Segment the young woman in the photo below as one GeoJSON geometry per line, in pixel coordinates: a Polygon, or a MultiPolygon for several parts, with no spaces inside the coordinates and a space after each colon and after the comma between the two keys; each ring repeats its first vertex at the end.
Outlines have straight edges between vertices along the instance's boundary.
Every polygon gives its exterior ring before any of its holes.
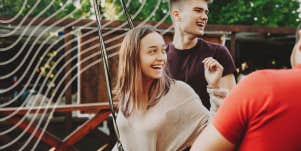
{"type": "MultiPolygon", "coordinates": [[[[166,73],[165,68],[167,59],[166,52],[166,45],[162,36],[152,26],[142,26],[129,31],[126,35],[123,41],[120,49],[118,74],[116,86],[114,90],[115,99],[119,101],[119,111],[117,117],[117,123],[119,130],[121,143],[126,151],[170,151],[181,150],[191,145],[198,135],[204,129],[209,118],[209,112],[202,104],[198,96],[191,87],[183,82],[171,79],[166,73]]],[[[213,58],[208,58],[203,61],[206,69],[206,78],[211,88],[216,86],[221,77],[223,68],[213,58]]]]}

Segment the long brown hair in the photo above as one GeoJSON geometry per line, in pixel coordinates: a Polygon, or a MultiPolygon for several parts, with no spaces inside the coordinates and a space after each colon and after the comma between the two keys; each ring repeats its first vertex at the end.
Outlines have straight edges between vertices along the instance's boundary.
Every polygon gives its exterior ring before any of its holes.
{"type": "Polygon", "coordinates": [[[119,109],[127,118],[135,110],[140,111],[144,111],[148,108],[156,104],[160,98],[166,94],[169,90],[172,80],[166,73],[164,70],[163,77],[159,79],[155,79],[151,85],[149,92],[148,91],[149,96],[148,100],[141,99],[143,94],[142,75],[140,60],[140,51],[141,39],[147,35],[151,33],[156,32],[156,28],[149,26],[141,26],[133,29],[128,32],[124,38],[119,52],[119,59],[118,74],[115,88],[114,89],[114,96],[115,100],[119,100],[119,109]]]}

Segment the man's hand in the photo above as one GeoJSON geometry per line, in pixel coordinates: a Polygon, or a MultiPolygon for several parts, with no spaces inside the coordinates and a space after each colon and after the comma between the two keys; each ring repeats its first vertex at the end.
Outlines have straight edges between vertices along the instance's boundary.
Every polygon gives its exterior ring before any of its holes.
{"type": "Polygon", "coordinates": [[[204,63],[205,77],[206,80],[208,84],[208,86],[215,88],[219,86],[219,82],[222,77],[223,70],[223,66],[216,60],[211,57],[207,57],[209,58],[205,58],[202,62],[204,63]]]}

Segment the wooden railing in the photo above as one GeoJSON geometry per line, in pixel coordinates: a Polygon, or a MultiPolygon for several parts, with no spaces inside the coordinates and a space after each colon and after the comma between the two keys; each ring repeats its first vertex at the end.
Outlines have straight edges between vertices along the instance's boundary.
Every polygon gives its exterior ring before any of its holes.
{"type": "MultiPolygon", "coordinates": [[[[31,113],[37,113],[48,112],[53,111],[57,113],[69,113],[73,111],[97,111],[94,117],[88,120],[74,131],[62,140],[47,131],[41,136],[41,140],[54,148],[58,151],[78,151],[73,145],[95,128],[102,122],[107,119],[110,114],[109,105],[108,103],[90,103],[92,104],[69,105],[50,106],[40,107],[26,107],[22,108],[18,107],[9,107],[0,109],[0,115],[3,116],[11,114],[9,113],[14,113],[17,115],[7,119],[6,121],[11,124],[17,124],[21,120],[20,115],[24,115],[31,113]]],[[[34,124],[30,124],[29,120],[24,120],[18,124],[18,127],[23,130],[32,135],[36,138],[40,137],[43,131],[42,129],[38,127],[34,124]],[[35,133],[32,132],[36,129],[35,133]],[[27,130],[26,127],[30,127],[27,130]]]]}

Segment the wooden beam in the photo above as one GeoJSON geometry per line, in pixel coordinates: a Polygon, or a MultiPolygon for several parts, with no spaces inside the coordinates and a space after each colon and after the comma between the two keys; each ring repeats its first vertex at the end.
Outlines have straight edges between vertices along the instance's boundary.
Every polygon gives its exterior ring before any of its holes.
{"type": "MultiPolygon", "coordinates": [[[[40,136],[42,133],[42,129],[37,127],[33,124],[29,124],[29,123],[25,118],[18,126],[20,129],[25,130],[25,128],[29,127],[26,132],[32,135],[36,138],[40,137],[40,136]],[[34,134],[33,132],[36,128],[36,132],[34,134]]],[[[60,146],[63,142],[58,138],[46,131],[43,134],[43,136],[41,138],[42,141],[51,146],[60,146]]],[[[17,117],[13,117],[6,120],[7,122],[14,125],[18,123],[21,119],[22,118],[17,117]]]]}
{"type": "Polygon", "coordinates": [[[237,62],[236,57],[236,33],[232,33],[231,35],[230,46],[230,53],[235,64],[237,62]]]}
{"type": "MultiPolygon", "coordinates": [[[[46,22],[43,25],[47,26],[52,25],[57,22],[59,21],[59,19],[47,18],[35,18],[29,17],[21,24],[25,26],[31,23],[32,26],[39,25],[41,22],[45,21],[46,22]]],[[[67,28],[66,25],[70,24],[70,23],[75,21],[75,19],[72,19],[68,18],[70,19],[65,19],[60,21],[56,26],[59,26],[67,28]]],[[[92,21],[94,22],[91,26],[97,27],[97,25],[95,21],[88,19],[81,19],[79,23],[74,24],[74,26],[78,26],[86,24],[92,21]]],[[[7,23],[7,25],[11,25],[16,26],[14,25],[19,25],[20,23],[24,18],[19,18],[13,21],[14,22],[7,23]]],[[[8,17],[0,16],[0,20],[7,20],[12,18],[13,17],[8,17]]],[[[5,25],[4,23],[3,25],[5,25]]]]}
{"type": "Polygon", "coordinates": [[[99,111],[93,118],[89,120],[79,127],[77,129],[64,139],[63,144],[56,149],[56,151],[64,151],[77,142],[83,137],[88,134],[88,133],[94,129],[109,116],[110,112],[101,110],[103,111],[99,111]]]}
{"type": "Polygon", "coordinates": [[[282,27],[274,27],[258,26],[240,25],[216,25],[212,24],[207,26],[206,30],[213,31],[223,31],[238,32],[252,32],[263,33],[280,34],[294,34],[296,30],[294,28],[282,27]]]}
{"type": "MultiPolygon", "coordinates": [[[[65,105],[51,106],[33,107],[12,107],[0,108],[0,113],[3,113],[8,114],[16,112],[17,115],[22,115],[30,113],[41,113],[45,111],[46,109],[46,112],[50,112],[53,110],[56,112],[62,112],[60,113],[66,112],[79,111],[83,111],[96,112],[100,110],[109,110],[109,104],[105,102],[106,103],[94,103],[75,105],[65,105]]],[[[117,104],[118,103],[115,103],[115,108],[117,104]]]]}
{"type": "MultiPolygon", "coordinates": [[[[209,31],[218,31],[239,32],[255,32],[262,33],[281,34],[294,34],[295,32],[295,28],[281,27],[273,27],[259,26],[239,25],[221,25],[209,24],[211,25],[207,25],[206,30],[209,31]]],[[[87,19],[81,19],[80,21],[72,25],[73,26],[82,26],[90,22],[95,22],[89,27],[97,27],[97,23],[93,20],[87,19]]],[[[110,22],[109,28],[113,28],[118,26],[122,24],[124,22],[120,21],[114,21],[112,22],[107,20],[102,22],[104,24],[108,22],[110,22]]],[[[61,26],[66,27],[66,25],[70,24],[70,23],[75,21],[75,19],[65,19],[65,20],[57,24],[57,26],[61,26]]],[[[48,21],[43,25],[47,26],[51,25],[58,21],[58,19],[48,19],[48,21]]],[[[46,18],[38,18],[30,25],[37,25],[41,23],[46,18]]],[[[172,25],[172,24],[163,23],[157,28],[162,29],[166,29],[172,25]]],[[[22,21],[21,19],[23,18],[20,18],[9,24],[12,25],[17,25],[22,21]]],[[[34,18],[27,18],[23,24],[24,25],[26,25],[30,23],[34,18]]],[[[10,19],[10,17],[6,17],[0,16],[0,20],[6,20],[10,19]]],[[[149,24],[153,25],[157,24],[157,22],[146,22],[149,24]]],[[[135,25],[137,25],[141,22],[134,22],[135,25]]]]}
{"type": "MultiPolygon", "coordinates": [[[[90,110],[98,111],[96,115],[92,118],[79,127],[62,141],[50,133],[45,131],[43,136],[41,138],[42,141],[51,146],[56,150],[63,151],[78,151],[73,145],[82,138],[87,135],[90,131],[94,129],[109,116],[110,112],[108,103],[92,103],[90,104],[77,105],[73,105],[53,106],[47,107],[19,108],[21,109],[13,107],[9,108],[1,108],[0,111],[1,115],[5,114],[9,114],[15,111],[19,114],[23,115],[27,113],[37,112],[44,112],[46,109],[47,113],[53,109],[57,112],[69,112],[77,110],[84,111],[92,111],[90,110]]],[[[30,125],[28,121],[25,120],[18,125],[18,127],[24,130],[27,127],[29,127],[26,132],[32,135],[37,139],[42,133],[42,129],[37,127],[33,124],[30,125]],[[33,133],[36,128],[36,131],[33,135],[33,133]]],[[[18,117],[13,117],[6,120],[9,124],[17,124],[21,119],[18,117]]]]}

